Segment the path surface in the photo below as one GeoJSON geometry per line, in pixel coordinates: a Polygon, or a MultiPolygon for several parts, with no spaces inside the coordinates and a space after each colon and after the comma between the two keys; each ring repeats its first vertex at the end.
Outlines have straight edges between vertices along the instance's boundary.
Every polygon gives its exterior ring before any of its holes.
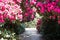
{"type": "Polygon", "coordinates": [[[22,40],[42,40],[41,36],[43,36],[39,34],[35,28],[26,28],[26,31],[22,34],[20,35],[21,39],[22,40]]]}

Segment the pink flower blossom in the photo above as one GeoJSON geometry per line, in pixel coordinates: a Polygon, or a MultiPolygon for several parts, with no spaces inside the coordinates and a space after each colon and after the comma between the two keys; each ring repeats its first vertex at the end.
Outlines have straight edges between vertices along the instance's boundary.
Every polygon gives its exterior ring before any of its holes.
{"type": "Polygon", "coordinates": [[[2,20],[0,20],[0,23],[4,23],[5,22],[2,18],[2,20]]]}
{"type": "Polygon", "coordinates": [[[12,21],[16,20],[15,16],[8,15],[10,16],[9,17],[10,21],[12,21]]]}
{"type": "Polygon", "coordinates": [[[38,0],[30,0],[30,4],[32,5],[37,3],[35,2],[38,0]]]}
{"type": "Polygon", "coordinates": [[[31,19],[33,20],[35,17],[32,13],[31,19]]]}
{"type": "Polygon", "coordinates": [[[22,15],[18,15],[18,18],[21,22],[23,18],[23,16],[22,15]]]}
{"type": "Polygon", "coordinates": [[[37,25],[39,25],[43,22],[41,21],[43,20],[39,19],[38,18],[37,25]]]}
{"type": "Polygon", "coordinates": [[[53,11],[59,14],[60,14],[60,8],[55,8],[53,11]]]}
{"type": "Polygon", "coordinates": [[[17,2],[21,3],[22,0],[17,0],[17,2]]]}
{"type": "Polygon", "coordinates": [[[37,2],[36,7],[43,6],[42,2],[37,2]]]}
{"type": "Polygon", "coordinates": [[[0,0],[1,3],[3,1],[1,0],[0,0]]]}
{"type": "Polygon", "coordinates": [[[27,13],[25,13],[25,16],[28,17],[30,15],[27,13]]]}
{"type": "Polygon", "coordinates": [[[40,11],[43,15],[45,11],[44,7],[41,7],[40,11]]]}
{"type": "Polygon", "coordinates": [[[5,10],[5,6],[2,6],[1,9],[3,12],[5,10]]]}
{"type": "Polygon", "coordinates": [[[2,14],[0,14],[0,23],[4,23],[4,18],[2,14]]]}
{"type": "Polygon", "coordinates": [[[4,13],[3,15],[4,19],[8,17],[7,13],[4,13]]]}
{"type": "Polygon", "coordinates": [[[55,6],[56,6],[57,3],[55,2],[50,3],[55,6]]]}
{"type": "Polygon", "coordinates": [[[52,12],[50,11],[53,10],[55,7],[53,4],[49,3],[45,5],[48,5],[46,7],[48,12],[52,12]]]}

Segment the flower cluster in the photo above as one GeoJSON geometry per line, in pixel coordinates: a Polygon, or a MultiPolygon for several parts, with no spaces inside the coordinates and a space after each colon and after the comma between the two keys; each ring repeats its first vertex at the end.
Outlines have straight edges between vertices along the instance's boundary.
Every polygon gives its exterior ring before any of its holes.
{"type": "Polygon", "coordinates": [[[45,19],[49,18],[52,19],[56,19],[57,18],[58,19],[58,23],[60,23],[60,0],[40,0],[42,1],[36,0],[0,0],[0,22],[3,23],[5,18],[7,18],[11,21],[17,20],[17,19],[21,21],[30,21],[34,19],[35,17],[35,13],[37,12],[42,14],[45,18],[45,19]]]}
{"type": "Polygon", "coordinates": [[[37,12],[42,14],[44,18],[48,20],[49,19],[51,19],[56,20],[56,18],[59,25],[60,23],[60,7],[59,3],[60,5],[60,0],[45,0],[42,2],[43,1],[39,1],[41,2],[37,1],[36,6],[37,9],[38,7],[37,12]]]}
{"type": "Polygon", "coordinates": [[[31,1],[27,0],[26,1],[22,0],[22,4],[21,2],[22,6],[21,6],[23,13],[23,21],[26,22],[27,21],[28,22],[34,19],[35,17],[35,13],[36,11],[34,5],[36,4],[36,0],[29,0],[31,1]]]}
{"type": "MultiPolygon", "coordinates": [[[[37,20],[37,26],[36,27],[38,31],[42,31],[40,29],[43,29],[45,32],[47,28],[47,30],[51,30],[50,28],[52,28],[56,26],[56,27],[60,27],[59,24],[60,26],[60,0],[45,0],[41,1],[37,1],[36,5],[37,11],[35,12],[37,12],[43,16],[42,19],[37,20]],[[41,28],[41,27],[42,27],[43,28],[41,28]]],[[[49,33],[50,31],[47,32],[49,33]]]]}
{"type": "Polygon", "coordinates": [[[30,3],[29,0],[24,1],[24,0],[0,0],[0,23],[4,23],[6,18],[9,19],[11,21],[19,20],[19,21],[30,21],[33,20],[35,16],[34,12],[35,12],[34,8],[32,6],[35,4],[36,4],[36,0],[33,0],[34,1],[30,0],[30,3]],[[32,8],[31,7],[32,7],[32,8]]]}
{"type": "Polygon", "coordinates": [[[22,15],[22,11],[19,5],[16,4],[18,3],[15,3],[17,2],[21,3],[20,2],[19,0],[15,0],[17,1],[15,2],[16,1],[12,0],[0,0],[0,23],[4,23],[6,18],[10,20],[11,21],[18,20],[22,21],[23,16],[22,15]]]}

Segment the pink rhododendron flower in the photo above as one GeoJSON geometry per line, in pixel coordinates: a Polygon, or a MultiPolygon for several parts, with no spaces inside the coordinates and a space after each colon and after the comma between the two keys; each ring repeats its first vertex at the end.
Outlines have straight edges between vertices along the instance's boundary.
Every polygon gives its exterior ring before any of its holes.
{"type": "Polygon", "coordinates": [[[32,9],[33,12],[36,12],[37,9],[34,7],[32,9]]]}
{"type": "Polygon", "coordinates": [[[5,10],[5,6],[2,6],[1,9],[3,12],[5,10]]]}
{"type": "Polygon", "coordinates": [[[26,18],[29,14],[27,13],[25,13],[26,18]]]}
{"type": "Polygon", "coordinates": [[[37,3],[35,2],[38,0],[30,0],[30,4],[32,5],[37,3]]]}
{"type": "Polygon", "coordinates": [[[55,2],[50,3],[55,6],[56,6],[57,3],[55,2]]]}
{"type": "Polygon", "coordinates": [[[60,8],[55,8],[53,11],[59,14],[60,14],[60,8]]]}
{"type": "Polygon", "coordinates": [[[29,13],[32,14],[35,12],[32,10],[30,10],[29,13]]]}
{"type": "Polygon", "coordinates": [[[43,3],[39,2],[38,2],[36,6],[37,7],[39,7],[40,13],[44,13],[45,11],[45,7],[44,9],[43,3]]]}
{"type": "Polygon", "coordinates": [[[31,17],[32,21],[35,17],[33,14],[31,17]]]}
{"type": "Polygon", "coordinates": [[[41,7],[40,11],[43,15],[45,11],[44,7],[41,7]]]}
{"type": "Polygon", "coordinates": [[[36,7],[37,7],[44,5],[40,2],[39,1],[36,5],[36,7]]]}
{"type": "Polygon", "coordinates": [[[4,23],[4,19],[2,14],[0,14],[0,23],[4,23]]]}
{"type": "Polygon", "coordinates": [[[18,18],[21,22],[23,18],[23,16],[22,15],[18,15],[18,18]]]}
{"type": "Polygon", "coordinates": [[[2,18],[2,20],[0,20],[0,23],[4,23],[5,22],[2,18]]]}
{"type": "Polygon", "coordinates": [[[3,1],[1,0],[0,0],[1,3],[3,1]]]}
{"type": "Polygon", "coordinates": [[[8,17],[7,13],[4,13],[3,15],[4,19],[8,17]]]}
{"type": "Polygon", "coordinates": [[[22,0],[17,0],[17,2],[21,3],[22,0]]]}
{"type": "Polygon", "coordinates": [[[48,3],[46,7],[48,11],[49,12],[55,8],[55,6],[53,4],[49,3],[48,3]]]}
{"type": "Polygon", "coordinates": [[[10,21],[12,21],[16,20],[15,16],[8,15],[10,16],[9,17],[10,21]]]}

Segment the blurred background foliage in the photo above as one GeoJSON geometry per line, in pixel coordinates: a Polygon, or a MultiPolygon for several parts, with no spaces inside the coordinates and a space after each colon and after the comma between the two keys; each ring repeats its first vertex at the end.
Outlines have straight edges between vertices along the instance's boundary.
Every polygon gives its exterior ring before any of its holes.
{"type": "Polygon", "coordinates": [[[37,23],[37,20],[42,17],[37,13],[36,13],[35,17],[36,16],[34,20],[29,22],[25,22],[26,28],[35,28],[37,23]]]}

